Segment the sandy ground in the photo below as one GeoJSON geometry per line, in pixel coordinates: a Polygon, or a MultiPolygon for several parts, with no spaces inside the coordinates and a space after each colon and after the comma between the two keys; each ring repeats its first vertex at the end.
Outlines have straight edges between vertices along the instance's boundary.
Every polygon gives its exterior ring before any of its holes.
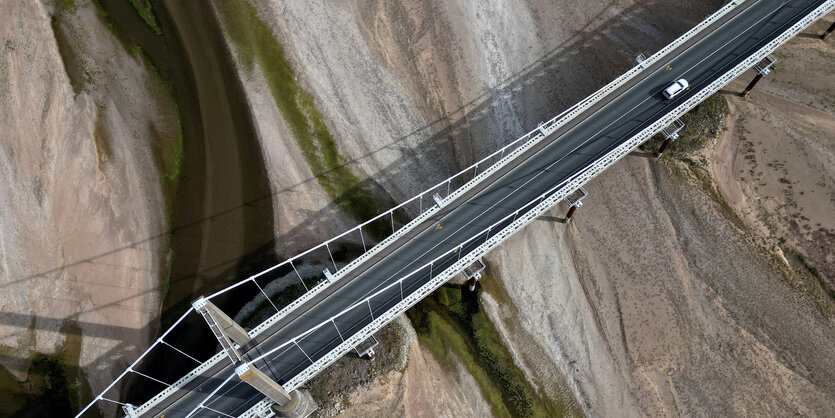
{"type": "Polygon", "coordinates": [[[0,184],[0,338],[3,356],[0,362],[19,378],[24,379],[32,351],[54,353],[63,348],[65,337],[58,331],[66,321],[77,321],[83,335],[80,364],[90,376],[93,389],[100,388],[148,343],[151,321],[158,316],[160,272],[166,270],[167,250],[164,239],[159,238],[165,227],[164,205],[156,155],[161,139],[177,136],[176,114],[166,92],[139,56],[130,55],[103,23],[89,1],[76,1],[76,7],[62,12],[54,22],[62,43],[64,62],[50,22],[57,12],[39,2],[0,2],[0,38],[4,44],[0,56],[0,126],[0,170],[4,179],[0,184]]]}
{"type": "MultiPolygon", "coordinates": [[[[835,185],[835,94],[835,74],[828,70],[835,62],[835,48],[832,43],[809,37],[797,37],[775,54],[779,61],[774,72],[764,79],[747,99],[727,95],[733,114],[729,119],[727,129],[708,156],[711,173],[722,193],[735,210],[757,234],[772,245],[782,238],[792,247],[800,251],[811,266],[818,270],[831,289],[835,289],[835,185]]],[[[821,33],[831,19],[817,23],[809,32],[821,33]]],[[[746,80],[738,80],[730,89],[742,89],[746,80]]]]}

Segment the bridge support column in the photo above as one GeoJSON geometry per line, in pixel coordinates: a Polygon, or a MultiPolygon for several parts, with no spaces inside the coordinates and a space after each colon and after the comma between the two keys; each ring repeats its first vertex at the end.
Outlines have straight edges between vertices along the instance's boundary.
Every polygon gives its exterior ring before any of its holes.
{"type": "Polygon", "coordinates": [[[821,39],[824,40],[825,40],[830,36],[833,31],[835,31],[835,22],[833,22],[825,32],[821,35],[821,39]]]}
{"type": "Polygon", "coordinates": [[[673,138],[669,137],[667,137],[660,147],[655,156],[656,158],[660,158],[663,153],[669,146],[673,141],[673,138]]]}
{"type": "Polygon", "coordinates": [[[569,206],[568,212],[566,214],[565,219],[565,223],[570,223],[575,213],[578,208],[582,207],[582,201],[588,194],[582,187],[564,198],[564,202],[569,206]]]}
{"type": "Polygon", "coordinates": [[[237,373],[241,380],[247,383],[277,404],[284,406],[291,402],[292,398],[283,388],[283,387],[273,380],[268,376],[253,366],[247,363],[243,363],[235,368],[235,372],[237,373]]]}
{"type": "Polygon", "coordinates": [[[565,218],[567,223],[571,221],[577,209],[578,208],[582,206],[582,202],[577,202],[577,204],[570,206],[570,207],[566,214],[565,218]]]}
{"type": "Polygon", "coordinates": [[[777,60],[770,55],[755,65],[754,67],[757,72],[757,74],[741,94],[742,97],[746,97],[750,92],[763,77],[769,74],[770,68],[777,60]]]}
{"type": "MultiPolygon", "coordinates": [[[[241,346],[247,344],[250,340],[248,333],[232,319],[207,299],[202,297],[193,302],[193,306],[198,312],[202,314],[207,321],[214,320],[218,329],[225,335],[241,346]]],[[[214,324],[209,323],[210,327],[214,324]]]]}
{"type": "Polygon", "coordinates": [[[235,371],[241,379],[267,397],[275,403],[271,408],[280,416],[297,418],[306,417],[316,410],[316,405],[311,396],[306,392],[298,389],[288,394],[282,386],[273,380],[267,375],[248,363],[243,363],[236,367],[235,371]]]}
{"type": "Polygon", "coordinates": [[[379,342],[373,334],[371,336],[354,348],[356,352],[359,357],[367,357],[368,359],[373,361],[376,357],[376,354],[374,350],[379,344],[379,342]]]}
{"type": "Polygon", "coordinates": [[[291,401],[287,404],[283,406],[278,405],[277,403],[272,405],[271,409],[275,412],[277,416],[287,418],[304,418],[310,415],[317,410],[317,405],[310,394],[305,390],[297,389],[290,393],[291,401]]]}
{"type": "Polygon", "coordinates": [[[662,129],[661,133],[665,136],[665,140],[659,148],[655,156],[656,158],[660,158],[663,153],[669,146],[673,141],[679,138],[679,132],[684,128],[684,123],[679,119],[677,119],[669,125],[662,129]]]}
{"type": "Polygon", "coordinates": [[[486,268],[486,264],[480,259],[478,259],[471,265],[467,267],[462,271],[466,279],[467,286],[470,291],[474,291],[478,281],[482,277],[481,272],[486,268]]]}
{"type": "Polygon", "coordinates": [[[477,273],[468,279],[467,283],[469,291],[474,291],[477,283],[480,278],[481,278],[481,273],[477,273]]]}
{"type": "Polygon", "coordinates": [[[754,78],[748,85],[745,90],[741,93],[742,97],[746,97],[750,92],[756,85],[764,76],[763,74],[759,73],[758,73],[754,78]]]}

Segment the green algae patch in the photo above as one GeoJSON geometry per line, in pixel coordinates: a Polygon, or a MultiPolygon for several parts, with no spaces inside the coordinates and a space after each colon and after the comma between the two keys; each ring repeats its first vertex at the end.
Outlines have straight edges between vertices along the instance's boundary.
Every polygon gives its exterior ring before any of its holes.
{"type": "MultiPolygon", "coordinates": [[[[720,93],[716,93],[705,100],[680,118],[684,125],[683,129],[679,132],[679,138],[672,143],[665,153],[682,160],[686,159],[689,155],[706,147],[725,127],[725,122],[730,110],[726,100],[720,93]]],[[[656,152],[665,139],[661,134],[658,134],[640,146],[644,151],[656,152]]]]}
{"type": "Polygon", "coordinates": [[[157,35],[162,35],[161,29],[156,19],[151,2],[150,0],[130,0],[131,4],[148,27],[157,35]]]}
{"type": "Polygon", "coordinates": [[[502,342],[496,329],[483,310],[478,295],[481,287],[475,292],[471,292],[460,286],[447,284],[441,287],[431,296],[420,302],[408,311],[407,315],[415,328],[421,345],[427,347],[437,361],[452,375],[457,374],[456,363],[460,363],[476,381],[484,397],[490,403],[493,415],[508,417],[557,417],[570,415],[571,407],[564,407],[537,393],[514,363],[511,354],[502,342]]]}
{"type": "MultiPolygon", "coordinates": [[[[64,349],[54,356],[36,352],[30,359],[27,380],[20,382],[4,369],[0,368],[0,416],[31,417],[71,417],[84,405],[92,399],[91,390],[78,364],[81,346],[81,329],[74,320],[67,320],[60,331],[68,336],[64,349]]],[[[98,411],[92,411],[88,416],[94,416],[98,411]]]]}
{"type": "MultiPolygon", "coordinates": [[[[245,71],[251,74],[257,64],[268,84],[275,102],[291,130],[293,135],[301,149],[306,162],[319,184],[340,208],[357,220],[364,220],[381,212],[383,208],[393,206],[393,201],[377,184],[370,180],[362,181],[351,171],[346,158],[341,154],[333,137],[326,126],[323,115],[315,108],[313,96],[301,86],[275,35],[269,27],[259,16],[254,6],[248,1],[236,2],[222,0],[213,2],[223,22],[224,31],[233,45],[237,56],[245,71]]],[[[378,240],[390,233],[382,224],[370,226],[369,233],[378,240]]]]}

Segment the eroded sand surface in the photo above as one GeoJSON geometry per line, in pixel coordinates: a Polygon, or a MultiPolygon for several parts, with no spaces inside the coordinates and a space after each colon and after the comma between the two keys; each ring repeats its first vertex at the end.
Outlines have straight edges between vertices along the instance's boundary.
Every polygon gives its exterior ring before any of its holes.
{"type": "Polygon", "coordinates": [[[4,43],[0,57],[0,126],[0,170],[4,179],[0,185],[0,341],[2,365],[24,380],[30,355],[35,351],[54,354],[64,346],[63,326],[77,321],[82,334],[80,365],[85,369],[94,388],[102,387],[148,344],[152,321],[159,314],[159,275],[166,270],[165,215],[158,159],[161,138],[177,137],[176,114],[169,96],[139,55],[133,55],[113,36],[89,1],[77,1],[72,10],[53,10],[40,2],[0,2],[0,38],[4,43]]]}

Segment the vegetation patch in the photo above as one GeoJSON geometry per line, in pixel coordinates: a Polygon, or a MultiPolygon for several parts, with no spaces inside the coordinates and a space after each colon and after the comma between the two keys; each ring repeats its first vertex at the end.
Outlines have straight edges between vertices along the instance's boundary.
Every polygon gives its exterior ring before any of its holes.
{"type": "MultiPolygon", "coordinates": [[[[339,152],[336,142],[328,130],[323,117],[316,109],[312,95],[302,87],[269,26],[260,18],[254,6],[249,2],[215,1],[215,5],[224,23],[225,32],[235,47],[237,56],[245,70],[251,74],[258,64],[270,88],[275,102],[282,113],[303,153],[305,160],[321,186],[337,205],[358,220],[364,220],[381,212],[383,208],[394,206],[392,200],[373,180],[361,181],[349,168],[347,159],[339,152]]],[[[369,233],[378,240],[390,233],[390,229],[381,224],[371,226],[369,233]]]]}
{"type": "Polygon", "coordinates": [[[809,295],[816,306],[821,313],[830,318],[835,317],[835,290],[829,282],[820,272],[816,267],[809,263],[803,255],[788,244],[785,238],[778,239],[778,245],[789,264],[791,271],[787,272],[785,279],[793,288],[801,290],[804,294],[809,295]]]}
{"type": "MultiPolygon", "coordinates": [[[[562,407],[536,392],[513,362],[511,354],[501,341],[497,331],[483,310],[478,295],[482,288],[479,284],[475,293],[456,285],[444,285],[430,297],[425,299],[408,311],[407,315],[416,329],[420,343],[427,347],[440,364],[454,374],[456,361],[461,363],[474,378],[486,400],[490,403],[494,415],[520,417],[550,417],[563,416],[567,413],[562,407]]],[[[482,280],[492,280],[486,276],[482,280]]]]}
{"type": "MultiPolygon", "coordinates": [[[[716,93],[705,100],[680,118],[685,127],[679,132],[679,138],[665,151],[665,155],[669,155],[681,159],[704,148],[711,141],[724,129],[726,117],[730,111],[726,100],[720,93],[716,93]]],[[[650,152],[656,152],[665,139],[661,134],[657,134],[640,147],[644,150],[650,152]]]]}
{"type": "MultiPolygon", "coordinates": [[[[30,358],[30,365],[26,381],[20,382],[5,370],[0,368],[0,416],[29,417],[53,417],[58,418],[74,416],[73,411],[77,411],[92,398],[91,390],[78,364],[81,346],[81,332],[75,321],[66,321],[60,331],[67,335],[66,347],[56,355],[37,353],[30,358]]],[[[94,410],[90,416],[96,416],[94,410]]]]}
{"type": "Polygon", "coordinates": [[[407,337],[405,329],[399,322],[395,321],[382,328],[375,335],[380,344],[375,348],[376,358],[372,361],[365,357],[360,358],[354,351],[348,353],[309,381],[306,385],[314,399],[322,409],[317,412],[318,416],[330,416],[343,410],[350,406],[349,396],[359,387],[366,387],[372,384],[376,379],[402,367],[407,348],[407,337]]]}
{"type": "Polygon", "coordinates": [[[138,13],[139,15],[149,28],[157,35],[162,35],[161,29],[158,24],[156,17],[153,11],[152,5],[150,0],[130,0],[130,2],[138,13]]]}

